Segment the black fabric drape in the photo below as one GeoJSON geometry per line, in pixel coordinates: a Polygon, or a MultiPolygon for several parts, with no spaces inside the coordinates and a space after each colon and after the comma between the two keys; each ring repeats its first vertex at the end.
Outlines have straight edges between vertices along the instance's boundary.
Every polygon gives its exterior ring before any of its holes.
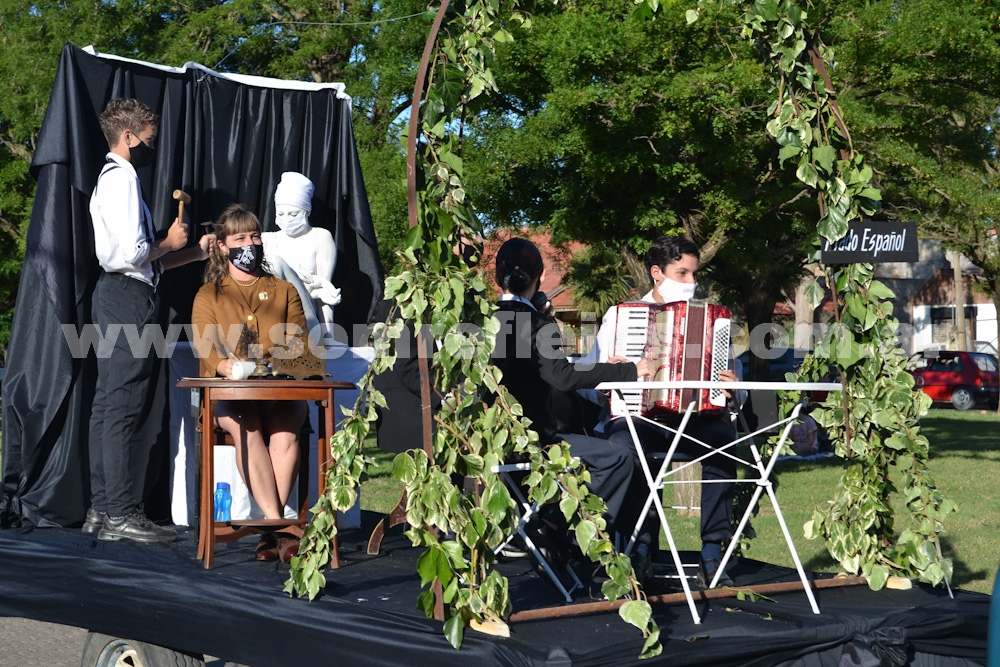
{"type": "MultiPolygon", "coordinates": [[[[108,99],[129,95],[143,101],[161,116],[155,165],[137,171],[157,228],[165,230],[178,212],[172,192],[179,187],[193,197],[184,212],[191,226],[191,245],[206,231],[199,223],[213,220],[230,202],[239,201],[256,210],[267,230],[275,230],[273,193],[283,171],[302,171],[316,184],[309,222],[332,231],[339,255],[333,283],[342,288],[343,302],[334,308],[336,320],[349,341],[355,324],[366,324],[381,297],[383,276],[352,130],[350,100],[333,88],[301,89],[273,80],[233,81],[194,65],[178,71],[138,62],[104,58],[67,45],[63,51],[31,169],[38,185],[28,233],[26,255],[17,298],[3,388],[3,499],[0,503],[0,524],[69,525],[82,521],[89,499],[86,448],[89,401],[93,394],[93,363],[72,351],[62,327],[77,333],[90,322],[90,297],[98,274],[88,202],[108,148],[97,119],[108,99]]],[[[167,473],[164,424],[167,373],[163,367],[149,415],[135,442],[136,481],[151,517],[166,506],[162,476],[167,473]]],[[[194,264],[165,273],[160,290],[169,322],[187,324],[203,266],[194,264]]]]}

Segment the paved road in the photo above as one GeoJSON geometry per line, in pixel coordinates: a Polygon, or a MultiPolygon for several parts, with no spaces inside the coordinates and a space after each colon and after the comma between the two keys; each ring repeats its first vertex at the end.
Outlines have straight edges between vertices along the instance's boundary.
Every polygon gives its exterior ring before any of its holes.
{"type": "Polygon", "coordinates": [[[0,667],[80,667],[83,647],[87,631],[78,628],[17,618],[0,617],[0,667]]]}
{"type": "MultiPolygon", "coordinates": [[[[36,621],[20,618],[0,617],[0,667],[80,667],[83,647],[87,631],[80,628],[36,621]]],[[[211,660],[205,667],[224,667],[221,661],[211,660]]]]}

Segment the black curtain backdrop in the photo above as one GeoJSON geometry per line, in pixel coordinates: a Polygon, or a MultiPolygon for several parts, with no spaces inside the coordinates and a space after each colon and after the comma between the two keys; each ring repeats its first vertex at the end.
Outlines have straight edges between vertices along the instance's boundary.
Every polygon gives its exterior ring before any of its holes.
{"type": "MultiPolygon", "coordinates": [[[[339,254],[333,283],[342,289],[343,301],[335,308],[336,322],[351,336],[355,324],[366,324],[381,297],[383,276],[352,130],[351,105],[341,86],[308,84],[253,77],[227,77],[190,63],[184,70],[96,55],[69,45],[64,48],[31,169],[38,183],[29,229],[3,383],[3,497],[0,501],[0,525],[67,526],[81,522],[90,500],[86,441],[94,379],[94,359],[74,358],[62,327],[77,329],[90,322],[90,298],[98,274],[88,202],[108,149],[97,119],[109,98],[128,96],[142,100],[161,116],[155,165],[139,170],[144,196],[159,229],[166,230],[178,211],[171,193],[178,187],[193,197],[185,212],[193,245],[206,230],[199,224],[213,220],[227,205],[238,200],[256,210],[266,230],[275,231],[273,193],[283,171],[300,171],[316,184],[309,222],[332,231],[339,254]]],[[[167,517],[168,454],[166,420],[167,373],[165,359],[158,371],[159,382],[133,447],[138,497],[145,500],[150,517],[167,517]]],[[[165,273],[161,288],[165,322],[187,323],[203,266],[197,263],[165,273]]]]}

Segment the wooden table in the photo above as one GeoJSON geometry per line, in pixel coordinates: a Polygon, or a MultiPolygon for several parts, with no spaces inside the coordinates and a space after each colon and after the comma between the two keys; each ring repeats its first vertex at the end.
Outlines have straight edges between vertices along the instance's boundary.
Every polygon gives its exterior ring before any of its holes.
{"type": "MultiPolygon", "coordinates": [[[[200,469],[198,558],[202,559],[205,569],[212,569],[217,536],[230,536],[242,527],[251,525],[265,527],[275,522],[261,519],[236,522],[215,522],[213,494],[214,470],[214,403],[225,400],[311,400],[316,402],[318,410],[318,439],[316,468],[319,494],[325,491],[325,472],[330,462],[328,441],[335,429],[334,394],[336,389],[357,389],[353,383],[326,380],[262,379],[231,380],[220,378],[183,378],[176,383],[178,388],[200,391],[202,435],[200,462],[200,469]]],[[[339,568],[339,544],[335,536],[333,545],[332,568],[339,568]]],[[[308,483],[308,480],[299,480],[299,484],[308,483]]]]}

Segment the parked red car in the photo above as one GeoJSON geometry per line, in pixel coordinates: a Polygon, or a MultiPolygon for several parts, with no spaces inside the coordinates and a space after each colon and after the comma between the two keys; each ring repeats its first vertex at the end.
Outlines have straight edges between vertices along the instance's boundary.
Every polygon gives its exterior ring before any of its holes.
{"type": "Polygon", "coordinates": [[[939,350],[926,350],[911,357],[908,362],[907,369],[915,379],[915,389],[922,390],[936,402],[950,402],[958,410],[967,410],[980,403],[996,404],[1000,393],[1000,370],[997,359],[988,354],[974,352],[939,350]]]}

